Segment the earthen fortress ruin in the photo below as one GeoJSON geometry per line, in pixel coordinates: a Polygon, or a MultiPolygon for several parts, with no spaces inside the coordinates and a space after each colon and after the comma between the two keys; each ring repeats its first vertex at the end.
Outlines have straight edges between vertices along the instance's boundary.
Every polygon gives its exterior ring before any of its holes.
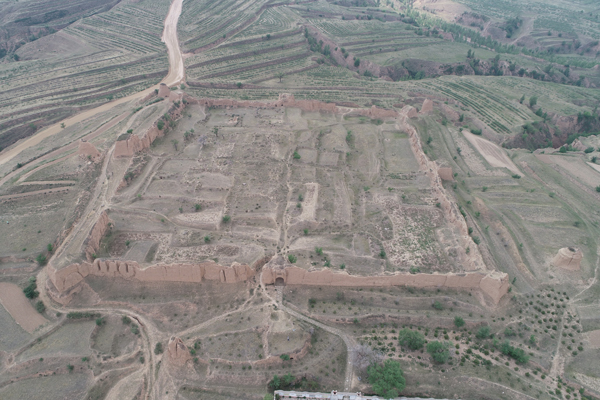
{"type": "MultiPolygon", "coordinates": [[[[201,283],[205,281],[213,281],[225,284],[245,281],[257,278],[267,285],[271,284],[333,286],[346,287],[405,286],[421,288],[447,288],[481,292],[490,304],[496,305],[509,290],[508,274],[488,270],[475,244],[468,234],[467,226],[456,204],[444,189],[442,180],[452,180],[452,169],[440,167],[436,162],[429,160],[422,149],[418,133],[409,120],[419,116],[413,107],[407,106],[399,112],[373,107],[369,109],[352,109],[340,107],[332,103],[294,99],[292,95],[282,94],[276,102],[267,102],[184,98],[168,92],[168,88],[161,87],[158,96],[172,98],[173,104],[168,115],[174,120],[180,119],[186,104],[229,109],[244,108],[268,109],[295,108],[308,112],[341,113],[376,118],[393,119],[397,129],[408,134],[411,150],[417,161],[419,170],[430,181],[430,190],[448,225],[456,234],[455,252],[465,272],[453,273],[389,273],[370,276],[357,276],[328,269],[303,269],[281,261],[281,256],[273,255],[255,262],[251,265],[235,262],[228,266],[222,265],[215,261],[205,261],[198,263],[158,263],[144,268],[137,262],[124,259],[95,259],[102,240],[110,228],[111,222],[106,208],[100,213],[98,219],[87,233],[81,251],[85,260],[70,262],[61,259],[61,250],[50,262],[48,275],[57,296],[65,300],[87,276],[136,280],[142,282],[184,282],[201,283]],[[272,263],[268,260],[280,260],[272,263]]],[[[131,157],[149,148],[155,140],[165,134],[155,123],[143,133],[122,136],[116,143],[112,157],[131,157]]],[[[433,103],[426,99],[421,114],[433,111],[433,103]]],[[[87,155],[93,153],[86,145],[81,145],[87,155]]]]}

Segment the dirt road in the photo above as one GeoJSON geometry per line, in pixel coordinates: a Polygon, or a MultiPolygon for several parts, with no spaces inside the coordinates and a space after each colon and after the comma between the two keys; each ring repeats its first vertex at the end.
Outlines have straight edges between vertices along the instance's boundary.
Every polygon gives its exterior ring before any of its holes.
{"type": "MultiPolygon", "coordinates": [[[[63,123],[68,126],[81,122],[99,113],[107,111],[118,105],[143,98],[151,93],[158,87],[158,84],[143,91],[118,99],[95,108],[88,110],[59,122],[20,142],[0,155],[0,165],[7,163],[20,153],[25,150],[40,143],[43,140],[56,134],[62,130],[61,124],[63,123]]],[[[169,56],[169,74],[161,81],[169,86],[176,85],[182,81],[184,77],[184,66],[177,36],[177,23],[182,10],[182,6],[183,0],[173,0],[165,20],[162,40],[166,45],[169,56]]]]}

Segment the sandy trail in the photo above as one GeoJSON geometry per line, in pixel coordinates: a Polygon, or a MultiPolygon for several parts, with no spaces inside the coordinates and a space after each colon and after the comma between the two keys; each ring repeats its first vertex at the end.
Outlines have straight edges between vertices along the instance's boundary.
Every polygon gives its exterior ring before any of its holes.
{"type": "Polygon", "coordinates": [[[0,302],[20,326],[29,333],[31,333],[40,326],[48,322],[45,318],[32,307],[29,301],[25,296],[21,288],[14,284],[5,282],[0,282],[0,302]]]}
{"type": "Polygon", "coordinates": [[[44,194],[48,194],[58,192],[68,191],[69,190],[69,186],[62,186],[62,187],[32,191],[27,192],[23,193],[7,195],[0,196],[0,200],[4,200],[22,198],[37,195],[44,194]]]}
{"type": "MultiPolygon", "coordinates": [[[[158,88],[158,84],[143,91],[113,101],[92,109],[88,110],[59,122],[20,142],[0,155],[0,165],[4,164],[11,160],[23,151],[42,142],[43,140],[56,134],[62,130],[61,124],[63,123],[68,126],[81,122],[99,113],[107,111],[116,106],[145,97],[158,88]]],[[[161,81],[169,86],[177,84],[184,79],[184,66],[177,36],[177,23],[182,10],[182,6],[183,0],[173,0],[165,20],[162,40],[166,45],[169,56],[169,74],[161,81]]]]}
{"type": "Polygon", "coordinates": [[[144,370],[140,369],[126,377],[117,382],[117,383],[109,392],[106,397],[107,400],[131,399],[135,398],[140,388],[143,383],[144,375],[144,370]]]}

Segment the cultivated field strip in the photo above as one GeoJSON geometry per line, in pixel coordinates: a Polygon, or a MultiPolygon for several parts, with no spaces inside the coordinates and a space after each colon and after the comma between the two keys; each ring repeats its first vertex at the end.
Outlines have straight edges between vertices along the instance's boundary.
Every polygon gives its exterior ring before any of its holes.
{"type": "Polygon", "coordinates": [[[241,30],[253,22],[268,3],[270,2],[266,0],[254,1],[243,1],[239,0],[220,3],[216,2],[199,2],[195,4],[184,3],[184,10],[183,17],[178,26],[180,40],[185,51],[197,51],[208,45],[221,42],[232,34],[241,30]],[[229,18],[223,19],[221,15],[227,15],[229,18]]]}
{"type": "Polygon", "coordinates": [[[419,85],[438,93],[440,93],[460,102],[465,106],[472,108],[476,113],[480,115],[482,120],[499,133],[506,134],[511,132],[511,129],[521,124],[528,119],[527,114],[513,105],[505,99],[502,99],[478,85],[466,79],[459,79],[461,80],[447,81],[438,80],[423,82],[419,85]]]}
{"type": "Polygon", "coordinates": [[[296,23],[299,19],[297,14],[292,11],[287,7],[274,7],[266,9],[261,15],[260,18],[246,29],[235,36],[238,38],[248,38],[270,34],[271,35],[278,32],[288,31],[295,28],[296,23]]]}

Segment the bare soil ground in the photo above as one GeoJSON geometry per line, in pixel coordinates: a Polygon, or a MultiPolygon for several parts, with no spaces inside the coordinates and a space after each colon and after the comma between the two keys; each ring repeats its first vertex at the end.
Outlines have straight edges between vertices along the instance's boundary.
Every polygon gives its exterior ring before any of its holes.
{"type": "Polygon", "coordinates": [[[491,166],[499,168],[506,168],[516,174],[521,173],[517,167],[508,156],[504,150],[495,144],[468,131],[463,131],[463,134],[467,139],[480,153],[491,166]]]}
{"type": "Polygon", "coordinates": [[[48,322],[39,312],[38,313],[25,296],[21,288],[13,284],[4,282],[0,282],[0,302],[22,328],[31,333],[41,326],[48,322]]]}

